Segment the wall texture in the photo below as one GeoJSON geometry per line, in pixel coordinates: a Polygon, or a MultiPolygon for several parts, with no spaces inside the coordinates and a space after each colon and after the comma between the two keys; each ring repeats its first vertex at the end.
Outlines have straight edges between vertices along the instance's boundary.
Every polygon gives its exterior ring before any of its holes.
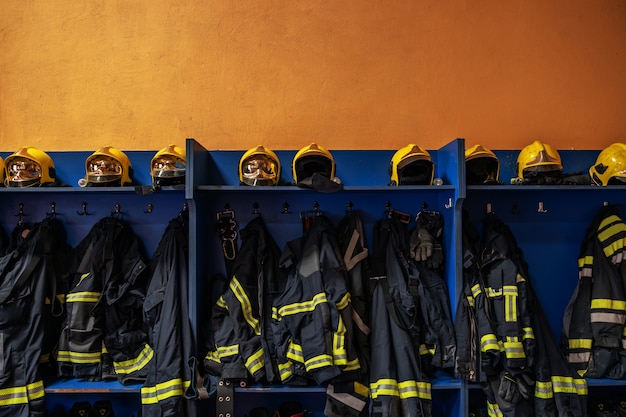
{"type": "Polygon", "coordinates": [[[486,0],[343,0],[246,0],[237,2],[217,0],[85,0],[74,2],[55,0],[3,0],[0,20],[0,151],[13,151],[26,144],[49,150],[91,150],[107,144],[126,150],[157,149],[192,136],[209,149],[246,149],[260,143],[275,149],[297,149],[314,140],[331,149],[396,149],[412,142],[433,150],[459,136],[495,149],[518,149],[539,138],[560,149],[599,149],[615,141],[626,141],[626,3],[622,0],[517,0],[501,2],[486,0]]]}

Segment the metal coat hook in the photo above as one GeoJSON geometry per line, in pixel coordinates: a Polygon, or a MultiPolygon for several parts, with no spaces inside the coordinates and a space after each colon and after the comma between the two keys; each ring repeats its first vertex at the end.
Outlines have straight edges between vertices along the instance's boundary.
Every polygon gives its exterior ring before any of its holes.
{"type": "Polygon", "coordinates": [[[50,213],[46,212],[47,216],[56,216],[56,204],[53,200],[53,202],[51,202],[51,211],[50,213]]]}
{"type": "Polygon", "coordinates": [[[513,202],[512,207],[512,213],[515,214],[519,214],[519,207],[517,202],[513,202]]]}
{"type": "Polygon", "coordinates": [[[548,210],[544,208],[544,203],[541,201],[539,201],[538,204],[538,209],[537,211],[541,213],[546,213],[548,210]]]}
{"type": "Polygon", "coordinates": [[[450,196],[447,203],[444,203],[444,207],[447,209],[449,209],[453,207],[453,204],[452,199],[450,196]]]}
{"type": "Polygon", "coordinates": [[[290,213],[289,208],[289,204],[288,202],[284,202],[282,206],[283,208],[281,212],[281,214],[288,214],[290,213]]]}
{"type": "Polygon", "coordinates": [[[492,203],[487,203],[486,206],[486,213],[488,214],[492,213],[492,203]]]}
{"type": "Polygon", "coordinates": [[[392,206],[390,201],[386,201],[385,206],[385,213],[388,218],[391,218],[392,213],[391,206],[392,206]]]}
{"type": "Polygon", "coordinates": [[[313,214],[317,215],[321,215],[322,213],[319,209],[319,203],[318,201],[314,201],[313,204],[313,214]]]}
{"type": "Polygon", "coordinates": [[[144,213],[152,213],[153,209],[153,205],[152,203],[148,203],[146,207],[146,210],[144,210],[144,213]]]}
{"type": "Polygon", "coordinates": [[[18,205],[18,214],[15,215],[19,217],[18,220],[18,225],[24,224],[23,223],[25,214],[24,213],[24,203],[22,202],[21,201],[18,205]]]}
{"type": "Polygon", "coordinates": [[[89,215],[92,213],[88,213],[87,210],[87,202],[82,202],[82,210],[77,212],[78,215],[89,215]]]}
{"type": "Polygon", "coordinates": [[[354,205],[352,201],[348,201],[347,204],[347,210],[345,210],[349,213],[351,213],[353,210],[353,205],[354,205]]]}
{"type": "Polygon", "coordinates": [[[122,212],[121,210],[121,206],[118,202],[118,204],[115,204],[114,212],[111,213],[111,216],[114,216],[121,217],[122,212]]]}
{"type": "Polygon", "coordinates": [[[258,202],[255,202],[253,205],[253,210],[252,214],[255,215],[259,215],[259,206],[258,202]]]}

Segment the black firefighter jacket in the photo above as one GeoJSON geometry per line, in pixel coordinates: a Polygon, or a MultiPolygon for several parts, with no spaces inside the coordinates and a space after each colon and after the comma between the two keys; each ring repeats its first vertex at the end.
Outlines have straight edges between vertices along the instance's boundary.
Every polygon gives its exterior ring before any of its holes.
{"type": "Polygon", "coordinates": [[[172,417],[189,415],[193,407],[188,399],[194,399],[205,393],[197,371],[194,340],[189,316],[188,289],[188,215],[185,209],[175,218],[171,220],[163,234],[150,263],[150,277],[143,306],[150,344],[154,350],[154,354],[147,366],[147,376],[141,391],[142,417],[172,417]]]}
{"type": "Polygon", "coordinates": [[[604,377],[622,379],[626,377],[626,337],[624,331],[626,316],[626,235],[626,225],[620,217],[615,207],[607,206],[598,212],[586,232],[578,260],[579,276],[577,287],[565,311],[563,342],[570,364],[577,369],[580,375],[590,378],[600,378],[604,377]]]}
{"type": "Polygon", "coordinates": [[[59,316],[63,310],[62,299],[63,293],[56,290],[63,288],[63,282],[67,277],[67,260],[71,253],[62,224],[55,217],[50,217],[28,229],[23,227],[21,232],[28,233],[12,250],[0,258],[0,416],[23,417],[45,416],[44,395],[44,386],[39,370],[39,363],[43,353],[44,337],[49,334],[48,319],[54,315],[59,316]]]}
{"type": "Polygon", "coordinates": [[[125,221],[115,215],[101,219],[93,226],[88,234],[76,247],[70,269],[72,284],[66,299],[67,311],[66,324],[59,340],[58,363],[60,376],[95,379],[117,379],[122,383],[144,381],[146,374],[146,365],[154,353],[147,342],[147,335],[144,330],[142,308],[145,292],[145,282],[148,271],[140,240],[125,221]]]}
{"type": "Polygon", "coordinates": [[[371,333],[370,337],[371,351],[370,385],[371,396],[370,415],[376,417],[430,417],[432,410],[431,384],[423,370],[418,351],[419,346],[420,324],[419,312],[409,288],[409,280],[417,279],[417,268],[411,261],[408,249],[408,235],[406,227],[397,218],[393,217],[377,221],[374,232],[374,250],[371,267],[373,291],[371,313],[371,333]]]}
{"type": "Polygon", "coordinates": [[[250,377],[257,381],[280,382],[271,322],[273,299],[283,292],[286,282],[286,272],[279,267],[280,251],[270,234],[261,216],[257,216],[240,231],[241,245],[233,265],[233,272],[227,287],[214,305],[211,314],[211,329],[215,346],[208,346],[208,354],[205,359],[205,366],[209,372],[216,373],[225,379],[245,379],[250,377]]]}
{"type": "Polygon", "coordinates": [[[292,383],[311,375],[319,385],[339,376],[343,372],[356,372],[361,368],[355,347],[351,342],[353,336],[347,332],[352,330],[352,307],[346,283],[346,272],[337,242],[334,227],[326,216],[320,215],[313,218],[309,230],[300,238],[289,242],[281,257],[281,265],[289,270],[287,283],[284,291],[274,302],[272,319],[281,381],[292,383]]]}

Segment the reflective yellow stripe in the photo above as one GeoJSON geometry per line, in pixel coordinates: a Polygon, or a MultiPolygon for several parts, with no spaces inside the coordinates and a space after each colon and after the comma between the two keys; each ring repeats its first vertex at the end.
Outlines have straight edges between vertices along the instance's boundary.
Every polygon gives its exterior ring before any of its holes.
{"type": "Polygon", "coordinates": [[[264,357],[264,352],[262,348],[260,348],[252,355],[245,361],[245,365],[249,372],[253,375],[265,366],[264,357]]]}
{"type": "Polygon", "coordinates": [[[57,360],[60,362],[69,362],[83,364],[96,364],[100,363],[101,359],[101,352],[92,352],[88,353],[67,351],[59,351],[57,355],[57,360]]]}
{"type": "Polygon", "coordinates": [[[144,368],[150,361],[154,355],[153,349],[146,343],[144,347],[136,358],[131,359],[124,361],[118,362],[114,362],[114,367],[117,374],[129,374],[135,372],[144,368]]]}
{"type": "Polygon", "coordinates": [[[336,305],[339,311],[340,311],[344,309],[349,305],[351,300],[350,298],[350,294],[348,291],[336,305]]]}
{"type": "Polygon", "coordinates": [[[278,366],[280,377],[282,382],[284,382],[288,380],[293,375],[292,370],[293,366],[291,362],[289,361],[285,363],[279,363],[278,366]]]}
{"type": "Polygon", "coordinates": [[[260,327],[259,320],[253,316],[252,306],[250,301],[245,291],[236,277],[233,277],[229,285],[230,288],[240,304],[244,318],[253,330],[256,335],[260,335],[260,327]]]}
{"type": "Polygon", "coordinates": [[[501,417],[504,415],[501,410],[500,410],[498,405],[493,403],[487,402],[487,410],[489,417],[501,417]]]}
{"type": "Polygon", "coordinates": [[[0,406],[5,406],[22,404],[26,404],[30,401],[43,398],[45,394],[44,389],[43,381],[40,380],[24,386],[0,389],[0,406]]]}
{"type": "Polygon", "coordinates": [[[152,387],[141,387],[141,400],[142,404],[156,404],[167,399],[178,396],[183,396],[184,391],[189,387],[191,381],[184,381],[180,378],[176,378],[156,385],[152,387]]]}
{"type": "Polygon", "coordinates": [[[381,396],[386,396],[399,397],[398,385],[396,380],[392,379],[380,379],[370,384],[371,399],[375,399],[381,396]]]}
{"type": "Polygon", "coordinates": [[[481,337],[481,350],[482,352],[486,352],[491,350],[495,350],[499,351],[500,349],[496,336],[493,334],[487,334],[481,337]]]}
{"type": "Polygon", "coordinates": [[[477,284],[473,286],[471,290],[472,292],[472,296],[475,298],[477,298],[478,295],[480,295],[481,291],[480,285],[478,284],[477,284]]]}
{"type": "Polygon", "coordinates": [[[43,398],[45,394],[43,380],[38,380],[40,381],[37,381],[27,385],[28,398],[29,400],[30,401],[38,399],[43,398]]]}
{"type": "Polygon", "coordinates": [[[361,368],[360,363],[358,358],[355,359],[351,361],[348,361],[343,369],[344,372],[346,372],[360,369],[361,368]]]}
{"type": "Polygon", "coordinates": [[[272,307],[272,319],[278,321],[282,320],[281,319],[281,316],[279,315],[278,310],[276,307],[272,307]]]}
{"type": "Polygon", "coordinates": [[[591,309],[608,309],[622,312],[626,311],[626,301],[619,300],[603,299],[592,299],[591,304],[591,309]]]}
{"type": "Polygon", "coordinates": [[[307,371],[309,371],[333,365],[332,358],[329,354],[322,354],[311,358],[305,361],[305,367],[307,371]]]}
{"type": "Polygon", "coordinates": [[[571,349],[590,349],[592,348],[593,340],[591,339],[569,339],[568,343],[568,347],[571,349]]]}
{"type": "Polygon", "coordinates": [[[552,381],[541,381],[537,380],[535,384],[535,394],[534,394],[536,398],[544,399],[548,399],[553,398],[553,394],[554,396],[552,385],[552,381]]]}
{"type": "Polygon", "coordinates": [[[223,309],[228,310],[228,307],[225,300],[224,300],[223,296],[220,296],[216,303],[217,306],[223,309]]]}
{"type": "Polygon", "coordinates": [[[81,302],[87,303],[94,302],[92,303],[98,302],[101,295],[101,292],[77,292],[75,293],[71,293],[67,294],[66,299],[66,303],[70,303],[81,302]]]}
{"type": "Polygon", "coordinates": [[[432,400],[431,389],[431,384],[428,382],[410,380],[408,381],[403,381],[398,383],[398,389],[399,395],[401,399],[412,398],[418,398],[428,400],[432,400]]]}
{"type": "Polygon", "coordinates": [[[22,386],[23,387],[5,388],[0,390],[0,406],[4,406],[22,404],[28,404],[28,395],[26,387],[22,386]]]}
{"type": "Polygon", "coordinates": [[[534,339],[534,331],[532,327],[524,327],[523,330],[523,339],[534,339]]]}
{"type": "Polygon", "coordinates": [[[582,268],[586,266],[590,266],[593,265],[594,260],[593,256],[586,256],[578,259],[578,264],[579,268],[582,268]]]}
{"type": "Polygon", "coordinates": [[[211,361],[219,363],[221,362],[220,358],[217,351],[218,350],[208,351],[205,357],[205,359],[211,361]]]}
{"type": "Polygon", "coordinates": [[[296,362],[304,364],[304,357],[302,347],[292,341],[290,341],[287,349],[286,356],[289,359],[296,361],[296,362]]]}
{"type": "Polygon", "coordinates": [[[525,358],[525,353],[523,348],[523,344],[515,340],[518,338],[511,337],[507,337],[507,341],[503,341],[505,352],[507,358],[525,358]]]}
{"type": "Polygon", "coordinates": [[[333,359],[335,364],[340,366],[347,364],[347,351],[345,345],[345,334],[347,330],[340,315],[338,319],[337,331],[333,335],[333,359]]]}
{"type": "Polygon", "coordinates": [[[218,354],[220,358],[222,358],[238,354],[239,353],[238,348],[239,350],[239,345],[231,345],[229,346],[219,346],[217,349],[218,354]]]}
{"type": "Polygon", "coordinates": [[[278,313],[279,314],[284,317],[284,316],[313,311],[318,304],[327,303],[327,298],[325,293],[319,293],[314,296],[312,300],[297,303],[289,304],[279,308],[278,313]]]}

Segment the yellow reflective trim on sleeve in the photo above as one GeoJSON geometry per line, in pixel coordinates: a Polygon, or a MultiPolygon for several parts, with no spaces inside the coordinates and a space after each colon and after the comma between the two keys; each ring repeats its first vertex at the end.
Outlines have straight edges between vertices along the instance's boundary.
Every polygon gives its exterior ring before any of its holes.
{"type": "Polygon", "coordinates": [[[297,362],[300,363],[304,364],[304,356],[302,348],[299,344],[297,344],[292,341],[290,341],[287,349],[286,356],[287,358],[297,362]]]}
{"type": "Polygon", "coordinates": [[[272,306],[272,319],[278,321],[282,320],[281,319],[281,316],[279,315],[277,307],[272,306]]]}
{"type": "Polygon", "coordinates": [[[239,302],[241,306],[242,312],[245,320],[250,326],[253,330],[256,335],[260,335],[260,324],[258,319],[254,317],[253,312],[252,305],[244,289],[241,284],[236,277],[232,277],[229,287],[239,302]]]}
{"type": "Polygon", "coordinates": [[[144,368],[150,361],[154,357],[154,352],[152,348],[146,343],[144,347],[141,351],[136,358],[130,359],[125,361],[117,362],[113,361],[116,374],[129,374],[135,372],[144,368]]]}
{"type": "Polygon", "coordinates": [[[279,363],[278,366],[281,382],[284,382],[291,378],[293,374],[292,370],[293,368],[293,364],[289,361],[288,361],[284,363],[279,363]]]}
{"type": "Polygon", "coordinates": [[[504,415],[497,404],[487,402],[487,410],[489,417],[503,417],[504,415]]]}
{"type": "Polygon", "coordinates": [[[494,334],[487,334],[481,337],[481,352],[485,352],[493,350],[499,351],[500,349],[497,338],[494,334]]]}
{"type": "Polygon", "coordinates": [[[225,310],[228,310],[228,304],[227,306],[225,299],[224,300],[223,296],[220,296],[218,300],[216,301],[216,305],[221,308],[225,310]]]}
{"type": "MultiPolygon", "coordinates": [[[[504,345],[505,353],[507,358],[525,358],[525,353],[522,342],[514,341],[504,341],[504,345]]],[[[510,339],[516,339],[515,337],[510,339]]]]}
{"type": "Polygon", "coordinates": [[[348,360],[343,370],[345,372],[361,369],[360,363],[358,358],[353,359],[355,360],[349,361],[348,360]]]}
{"type": "Polygon", "coordinates": [[[305,361],[305,370],[309,371],[325,367],[332,366],[333,364],[331,355],[326,354],[322,354],[311,358],[305,361]]]}
{"type": "Polygon", "coordinates": [[[578,261],[578,267],[581,268],[586,267],[584,266],[589,266],[593,265],[594,261],[594,257],[592,256],[584,256],[586,257],[579,258],[578,261]]]}
{"type": "Polygon", "coordinates": [[[398,383],[398,389],[399,395],[401,399],[412,398],[418,398],[426,400],[432,400],[431,388],[431,384],[428,382],[410,380],[408,381],[403,381],[398,383]]]}
{"type": "Polygon", "coordinates": [[[261,347],[252,355],[245,361],[245,365],[251,375],[253,375],[265,366],[264,357],[264,351],[261,347]]]}
{"type": "Polygon", "coordinates": [[[31,401],[38,399],[43,398],[45,394],[44,385],[42,380],[41,380],[34,382],[27,385],[26,387],[28,395],[28,400],[31,401]]]}
{"type": "Polygon", "coordinates": [[[536,398],[544,399],[548,399],[553,398],[554,394],[552,385],[552,381],[541,381],[537,380],[535,383],[535,392],[534,394],[536,398]]]}
{"type": "Polygon", "coordinates": [[[24,385],[20,387],[16,387],[6,388],[0,389],[0,406],[6,406],[22,404],[28,404],[28,396],[27,389],[24,385]]]}
{"type": "Polygon", "coordinates": [[[569,339],[568,344],[569,349],[591,349],[593,344],[593,340],[591,339],[569,339]]]}
{"type": "Polygon", "coordinates": [[[87,303],[94,303],[98,302],[102,292],[77,292],[75,293],[68,293],[66,297],[66,303],[76,303],[80,302],[87,303]]]}
{"type": "Polygon", "coordinates": [[[534,331],[532,327],[525,327],[522,329],[523,333],[522,337],[524,340],[529,339],[535,339],[534,335],[534,331]]]}
{"type": "Polygon", "coordinates": [[[396,380],[392,379],[380,379],[370,384],[371,399],[376,399],[380,396],[386,396],[399,397],[398,385],[396,380]]]}
{"type": "Polygon", "coordinates": [[[205,355],[205,359],[211,361],[219,363],[221,363],[220,357],[219,356],[217,350],[213,350],[206,353],[208,354],[205,355]]]}
{"type": "Polygon", "coordinates": [[[101,362],[101,352],[92,352],[88,353],[67,351],[59,351],[57,354],[57,361],[67,363],[67,362],[83,364],[97,364],[101,362]]]}
{"type": "Polygon", "coordinates": [[[606,309],[624,312],[626,311],[626,301],[619,300],[605,299],[591,299],[591,309],[606,309]]]}
{"type": "Polygon", "coordinates": [[[346,293],[336,305],[337,309],[340,311],[344,309],[349,305],[351,300],[350,298],[350,294],[351,293],[347,292],[346,293]]]}
{"type": "Polygon", "coordinates": [[[317,305],[328,302],[327,300],[326,293],[321,292],[315,295],[312,300],[305,301],[286,305],[279,308],[278,313],[279,314],[284,317],[285,316],[309,312],[313,311],[317,305]]]}
{"type": "Polygon", "coordinates": [[[237,343],[236,345],[222,346],[218,346],[217,351],[220,358],[236,355],[239,353],[239,346],[237,343]]]}
{"type": "Polygon", "coordinates": [[[179,397],[183,396],[184,392],[190,385],[190,381],[184,381],[180,378],[176,378],[165,382],[160,383],[155,386],[149,387],[141,387],[141,404],[156,404],[167,399],[174,397],[179,397]]]}
{"type": "Polygon", "coordinates": [[[472,296],[474,298],[475,298],[479,295],[480,295],[482,291],[480,286],[478,283],[471,288],[472,296]]]}

